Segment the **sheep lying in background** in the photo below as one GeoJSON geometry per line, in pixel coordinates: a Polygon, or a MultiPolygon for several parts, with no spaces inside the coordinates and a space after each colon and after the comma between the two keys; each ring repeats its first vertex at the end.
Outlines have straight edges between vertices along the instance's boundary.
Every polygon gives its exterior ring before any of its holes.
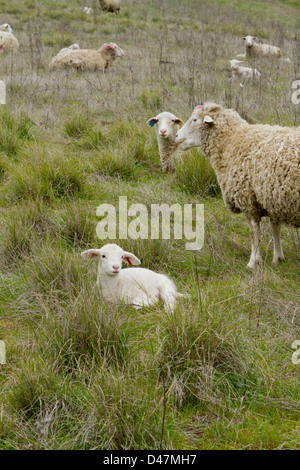
{"type": "Polygon", "coordinates": [[[102,11],[115,13],[118,14],[120,10],[120,6],[121,0],[99,0],[100,7],[102,10],[102,11]]]}
{"type": "Polygon", "coordinates": [[[147,122],[151,127],[155,126],[160,157],[163,172],[173,172],[175,169],[176,151],[178,146],[175,142],[176,133],[179,129],[180,125],[182,125],[183,121],[170,112],[163,112],[152,118],[147,121],[147,122]]]}
{"type": "Polygon", "coordinates": [[[245,37],[243,37],[243,38],[246,48],[246,57],[250,57],[255,58],[259,57],[272,58],[281,58],[282,54],[280,48],[277,47],[272,45],[256,43],[256,37],[253,37],[249,35],[245,37]]]}
{"type": "Polygon", "coordinates": [[[243,66],[243,62],[235,59],[231,60],[230,59],[231,71],[232,69],[232,74],[234,77],[251,78],[259,78],[261,77],[261,73],[256,69],[255,69],[248,67],[243,66]]]}
{"type": "Polygon", "coordinates": [[[7,52],[14,52],[12,53],[18,52],[19,48],[19,43],[17,39],[13,34],[11,26],[9,24],[5,23],[6,24],[0,25],[0,53],[7,52]]]}
{"type": "Polygon", "coordinates": [[[74,69],[81,72],[88,71],[104,71],[108,69],[111,64],[117,57],[121,57],[125,55],[125,53],[117,44],[113,43],[108,44],[104,43],[98,51],[86,49],[72,50],[66,54],[59,54],[53,58],[49,65],[50,71],[74,69]]]}
{"type": "Polygon", "coordinates": [[[221,188],[225,204],[235,213],[244,213],[247,219],[252,237],[252,252],[248,267],[252,269],[261,262],[260,247],[260,222],[262,217],[269,216],[274,242],[274,263],[284,259],[280,237],[280,227],[282,222],[295,227],[300,227],[300,128],[283,127],[259,124],[249,125],[234,109],[225,109],[220,105],[212,103],[207,103],[202,106],[197,106],[189,119],[178,133],[176,140],[184,151],[193,147],[201,146],[205,154],[209,157],[221,188]]]}
{"type": "Polygon", "coordinates": [[[75,43],[66,48],[61,49],[58,54],[63,54],[68,53],[74,50],[80,50],[79,44],[75,43]]]}
{"type": "Polygon", "coordinates": [[[98,266],[97,285],[106,301],[118,304],[123,301],[127,304],[129,304],[136,308],[146,307],[156,304],[159,300],[163,301],[166,310],[172,312],[176,304],[177,298],[183,296],[177,292],[175,284],[165,275],[156,273],[148,269],[142,268],[128,268],[122,271],[122,262],[125,261],[131,265],[139,265],[140,261],[136,256],[129,252],[124,251],[117,244],[108,244],[99,249],[90,249],[81,253],[83,258],[98,259],[98,266]]]}
{"type": "Polygon", "coordinates": [[[93,11],[94,10],[90,7],[86,7],[88,6],[84,7],[83,11],[86,15],[90,15],[93,11]]]}

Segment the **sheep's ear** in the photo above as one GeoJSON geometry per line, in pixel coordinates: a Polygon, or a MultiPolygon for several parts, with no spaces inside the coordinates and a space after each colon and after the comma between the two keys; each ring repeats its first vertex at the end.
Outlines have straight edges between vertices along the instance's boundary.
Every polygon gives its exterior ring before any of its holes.
{"type": "Polygon", "coordinates": [[[152,118],[148,120],[147,123],[148,124],[152,127],[157,123],[158,119],[156,118],[152,118]]]}
{"type": "Polygon", "coordinates": [[[81,255],[83,258],[94,259],[99,257],[100,255],[100,250],[98,249],[90,249],[81,253],[81,255]]]}
{"type": "Polygon", "coordinates": [[[175,123],[179,125],[180,126],[184,124],[184,123],[181,119],[177,118],[175,119],[175,123]]]}
{"type": "Polygon", "coordinates": [[[131,265],[137,265],[141,264],[141,261],[133,254],[129,252],[124,252],[123,255],[123,260],[127,262],[131,265]]]}
{"type": "Polygon", "coordinates": [[[203,120],[203,121],[206,125],[211,127],[212,126],[216,123],[215,122],[213,118],[211,116],[207,115],[206,115],[203,120]]]}

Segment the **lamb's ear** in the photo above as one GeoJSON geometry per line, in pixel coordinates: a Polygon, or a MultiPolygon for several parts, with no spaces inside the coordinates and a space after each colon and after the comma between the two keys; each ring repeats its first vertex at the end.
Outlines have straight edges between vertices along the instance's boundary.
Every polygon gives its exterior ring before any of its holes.
{"type": "Polygon", "coordinates": [[[159,120],[155,117],[150,119],[147,121],[147,125],[148,123],[152,128],[158,121],[159,120]]]}
{"type": "Polygon", "coordinates": [[[81,253],[82,258],[95,259],[99,257],[100,257],[100,250],[98,249],[90,249],[81,253]]]}
{"type": "Polygon", "coordinates": [[[181,119],[177,118],[175,119],[175,123],[179,125],[180,126],[182,126],[184,123],[181,119]]]}
{"type": "Polygon", "coordinates": [[[207,126],[212,127],[215,123],[214,119],[209,115],[206,115],[203,120],[203,121],[207,126]]]}
{"type": "Polygon", "coordinates": [[[123,255],[123,260],[128,262],[131,265],[137,265],[141,264],[141,261],[133,254],[129,252],[124,252],[123,255]]]}

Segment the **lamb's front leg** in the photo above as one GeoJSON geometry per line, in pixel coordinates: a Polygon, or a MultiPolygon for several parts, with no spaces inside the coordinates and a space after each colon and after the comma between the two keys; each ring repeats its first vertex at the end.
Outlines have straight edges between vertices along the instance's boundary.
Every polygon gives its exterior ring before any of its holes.
{"type": "Polygon", "coordinates": [[[250,229],[252,244],[251,242],[252,248],[250,260],[247,266],[250,270],[255,268],[255,266],[260,265],[262,260],[260,252],[260,222],[261,221],[257,222],[254,217],[247,214],[245,214],[250,229]]]}
{"type": "Polygon", "coordinates": [[[284,256],[281,243],[280,234],[281,224],[277,223],[270,219],[270,225],[273,237],[274,243],[274,250],[273,263],[277,263],[276,264],[280,261],[284,260],[284,256]]]}

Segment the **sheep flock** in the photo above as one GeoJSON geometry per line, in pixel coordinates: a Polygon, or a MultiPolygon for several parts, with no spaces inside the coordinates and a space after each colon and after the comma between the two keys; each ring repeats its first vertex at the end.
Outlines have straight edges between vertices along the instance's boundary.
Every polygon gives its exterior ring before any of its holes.
{"type": "MultiPolygon", "coordinates": [[[[274,244],[273,259],[275,264],[284,259],[280,233],[281,225],[286,224],[295,228],[300,228],[300,127],[282,127],[277,125],[259,124],[250,124],[234,110],[213,102],[205,102],[196,107],[186,122],[174,112],[162,109],[155,117],[143,116],[144,122],[155,129],[162,173],[176,173],[176,166],[183,153],[194,147],[200,147],[210,161],[216,175],[222,194],[225,205],[234,213],[244,213],[249,226],[252,242],[251,254],[248,268],[255,270],[262,262],[260,243],[260,225],[262,217],[269,217],[274,244]]],[[[137,308],[153,305],[161,300],[164,304],[167,311],[174,311],[179,294],[172,280],[167,276],[142,268],[129,268],[122,270],[122,262],[126,261],[131,265],[140,265],[140,260],[132,254],[113,244],[108,244],[99,249],[95,248],[87,250],[82,253],[83,258],[90,259],[95,258],[98,262],[98,273],[97,284],[105,300],[110,302],[131,304],[137,308]]],[[[125,57],[125,51],[115,42],[103,43],[98,49],[82,48],[75,42],[69,46],[62,49],[53,57],[49,65],[49,71],[56,73],[62,72],[93,73],[106,73],[116,59],[125,57]]],[[[248,82],[258,83],[263,75],[263,60],[286,61],[279,47],[258,42],[256,37],[248,35],[240,39],[244,42],[245,52],[232,59],[228,58],[233,79],[238,78],[243,86],[248,82]],[[255,68],[257,59],[263,59],[259,62],[260,70],[255,68]]],[[[0,53],[15,53],[19,51],[19,41],[15,36],[10,25],[6,23],[0,26],[0,53]]],[[[99,6],[104,13],[120,14],[121,4],[120,0],[99,0],[99,6]]],[[[93,14],[93,8],[86,6],[82,10],[87,16],[93,14]]]]}

